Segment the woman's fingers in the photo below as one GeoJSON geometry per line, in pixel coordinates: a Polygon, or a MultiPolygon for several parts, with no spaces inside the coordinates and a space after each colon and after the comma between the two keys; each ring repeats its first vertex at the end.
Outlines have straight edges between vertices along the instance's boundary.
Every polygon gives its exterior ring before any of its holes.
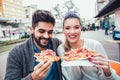
{"type": "Polygon", "coordinates": [[[104,55],[99,53],[100,54],[98,54],[95,56],[93,57],[97,57],[106,58],[108,57],[104,55]]]}
{"type": "Polygon", "coordinates": [[[98,57],[94,57],[93,56],[92,61],[94,64],[107,65],[109,64],[109,60],[104,58],[98,57]]]}
{"type": "Polygon", "coordinates": [[[110,76],[111,74],[110,68],[109,61],[106,56],[105,56],[101,54],[98,55],[93,57],[92,56],[92,61],[95,65],[94,66],[98,68],[102,68],[104,72],[104,73],[106,76],[110,76]]]}
{"type": "Polygon", "coordinates": [[[104,69],[105,67],[105,69],[109,67],[109,61],[106,56],[102,55],[98,55],[94,57],[92,57],[92,63],[94,63],[96,67],[100,67],[104,69]]]}

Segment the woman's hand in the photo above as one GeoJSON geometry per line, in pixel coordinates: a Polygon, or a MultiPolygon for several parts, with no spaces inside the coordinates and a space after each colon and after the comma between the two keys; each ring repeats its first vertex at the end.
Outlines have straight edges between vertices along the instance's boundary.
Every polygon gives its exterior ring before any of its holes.
{"type": "Polygon", "coordinates": [[[53,63],[47,60],[45,60],[41,62],[36,66],[35,65],[34,71],[32,73],[32,79],[35,80],[42,80],[46,75],[49,69],[52,64],[53,63]]]}
{"type": "Polygon", "coordinates": [[[104,72],[104,73],[108,78],[111,74],[111,72],[108,58],[105,56],[101,54],[100,54],[98,55],[97,55],[93,57],[92,56],[92,61],[95,65],[94,66],[98,68],[102,68],[104,72]]]}

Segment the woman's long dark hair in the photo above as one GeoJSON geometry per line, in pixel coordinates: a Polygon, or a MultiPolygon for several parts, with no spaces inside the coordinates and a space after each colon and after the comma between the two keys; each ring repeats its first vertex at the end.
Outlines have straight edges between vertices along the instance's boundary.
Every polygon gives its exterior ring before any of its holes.
{"type": "MultiPolygon", "coordinates": [[[[64,18],[63,21],[63,29],[64,27],[65,20],[69,19],[70,18],[75,18],[79,20],[81,26],[81,24],[79,14],[76,14],[78,13],[73,11],[71,12],[66,13],[64,18]]],[[[66,40],[64,44],[64,49],[66,53],[68,51],[71,50],[71,47],[68,41],[66,40]]]]}

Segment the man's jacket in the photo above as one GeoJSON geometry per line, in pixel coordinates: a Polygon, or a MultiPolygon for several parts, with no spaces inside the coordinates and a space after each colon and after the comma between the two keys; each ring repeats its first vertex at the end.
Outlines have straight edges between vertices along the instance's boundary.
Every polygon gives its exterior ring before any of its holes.
{"type": "MultiPolygon", "coordinates": [[[[34,52],[33,45],[34,45],[32,37],[32,35],[28,40],[21,44],[13,48],[10,52],[8,56],[6,70],[5,80],[32,80],[31,73],[33,72],[34,68],[35,61],[34,52]]],[[[60,42],[57,38],[53,38],[52,41],[53,49],[56,53],[57,52],[57,48],[59,45],[60,43],[61,45],[61,40],[60,42]]],[[[62,80],[62,76],[60,62],[61,61],[57,62],[58,72],[61,79],[62,80]]]]}

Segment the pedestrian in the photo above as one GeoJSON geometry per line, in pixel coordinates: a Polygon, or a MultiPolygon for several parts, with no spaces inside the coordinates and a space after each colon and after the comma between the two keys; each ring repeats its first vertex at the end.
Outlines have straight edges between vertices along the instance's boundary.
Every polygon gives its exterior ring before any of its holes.
{"type": "Polygon", "coordinates": [[[30,29],[31,35],[29,39],[23,43],[15,47],[10,51],[8,56],[6,69],[5,80],[62,80],[61,69],[60,65],[60,61],[56,62],[52,62],[44,60],[39,63],[38,64],[35,60],[34,54],[36,53],[40,53],[43,50],[50,49],[55,51],[56,53],[56,50],[59,44],[61,44],[61,41],[56,38],[53,38],[53,30],[55,23],[55,19],[51,13],[51,12],[44,10],[37,10],[33,13],[32,18],[32,27],[30,27],[30,29]]]}
{"type": "Polygon", "coordinates": [[[104,25],[105,31],[105,35],[108,35],[108,32],[109,26],[107,21],[105,21],[104,25]]]}
{"type": "MultiPolygon", "coordinates": [[[[73,12],[67,12],[63,20],[63,32],[65,36],[65,42],[59,46],[57,50],[59,54],[59,56],[64,56],[64,53],[73,49],[82,48],[86,48],[91,50],[96,51],[101,54],[99,54],[99,55],[91,57],[92,61],[93,64],[94,62],[94,66],[76,66],[62,67],[63,74],[66,78],[66,80],[116,80],[114,79],[119,80],[117,79],[116,78],[116,74],[111,68],[109,64],[109,60],[108,59],[105,51],[103,47],[100,42],[96,41],[97,40],[90,39],[84,38],[86,39],[81,38],[81,27],[82,29],[80,18],[78,15],[73,12]]],[[[64,61],[64,60],[65,59],[61,60],[64,61]]]]}

